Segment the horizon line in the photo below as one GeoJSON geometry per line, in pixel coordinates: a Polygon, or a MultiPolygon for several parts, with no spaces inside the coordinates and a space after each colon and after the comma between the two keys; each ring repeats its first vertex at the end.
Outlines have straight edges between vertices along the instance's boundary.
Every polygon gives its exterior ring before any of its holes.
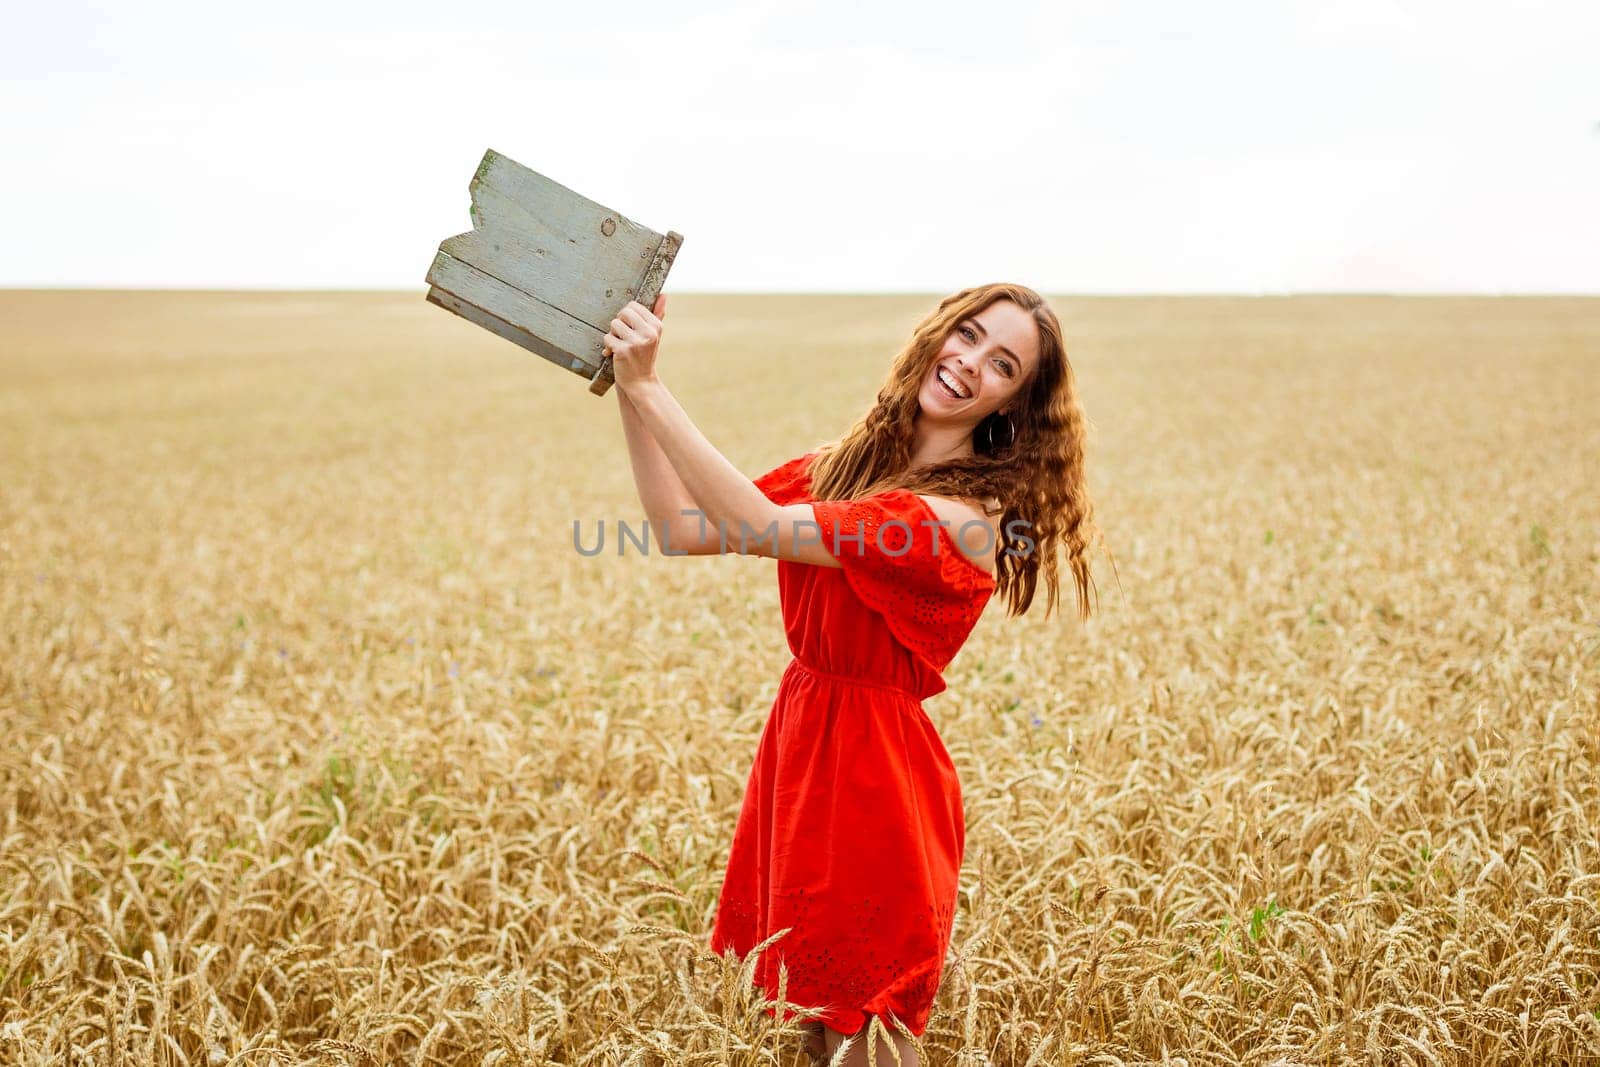
{"type": "MultiPolygon", "coordinates": [[[[1073,290],[1037,289],[1042,295],[1054,297],[1125,298],[1275,297],[1438,297],[1471,298],[1532,297],[1600,298],[1600,290],[1333,289],[1130,290],[1073,290]]],[[[412,294],[422,299],[429,287],[351,286],[220,286],[65,284],[50,283],[18,285],[0,284],[0,293],[172,293],[258,295],[351,295],[412,294]]],[[[665,295],[694,297],[771,296],[817,297],[941,297],[958,290],[922,289],[668,289],[665,295]]]]}

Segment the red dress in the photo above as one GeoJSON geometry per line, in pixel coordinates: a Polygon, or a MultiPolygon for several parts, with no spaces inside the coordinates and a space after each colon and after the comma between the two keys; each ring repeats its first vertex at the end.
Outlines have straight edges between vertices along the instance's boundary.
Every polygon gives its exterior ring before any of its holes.
{"type": "Polygon", "coordinates": [[[936,514],[912,492],[898,488],[856,501],[815,501],[810,494],[810,452],[761,476],[756,482],[775,504],[811,503],[824,543],[841,563],[841,568],[778,560],[779,596],[792,659],[783,675],[758,744],[732,842],[710,944],[716,954],[731,948],[742,957],[779,929],[791,931],[762,953],[754,975],[771,999],[777,995],[779,962],[787,966],[787,1001],[826,1010],[819,1020],[844,1034],[857,1032],[873,1014],[893,1029],[890,1012],[919,1038],[925,1029],[952,932],[965,829],[958,774],[921,701],[945,689],[941,673],[969,635],[995,587],[994,578],[957,549],[948,527],[935,527],[936,514]]]}

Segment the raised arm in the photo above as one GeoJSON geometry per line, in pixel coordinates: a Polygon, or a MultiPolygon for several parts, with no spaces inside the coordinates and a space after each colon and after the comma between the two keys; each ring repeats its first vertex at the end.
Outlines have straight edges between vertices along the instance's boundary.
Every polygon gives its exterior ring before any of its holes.
{"type": "Polygon", "coordinates": [[[725,551],[729,553],[773,557],[834,567],[841,565],[823,543],[824,536],[809,504],[777,505],[710,443],[662,382],[637,380],[625,387],[644,428],[651,434],[705,517],[708,543],[688,547],[691,553],[725,551]]]}
{"type": "Polygon", "coordinates": [[[715,525],[705,524],[706,537],[702,537],[702,524],[697,515],[685,515],[684,511],[701,511],[697,503],[676,473],[667,457],[646,426],[626,391],[617,388],[619,409],[633,474],[640,501],[650,523],[657,545],[668,546],[674,552],[685,551],[689,554],[705,554],[719,550],[715,525]]]}
{"type": "MultiPolygon", "coordinates": [[[[613,320],[605,344],[612,354],[616,386],[624,395],[624,426],[630,414],[638,417],[629,439],[636,480],[651,520],[672,518],[658,512],[697,508],[699,513],[669,527],[671,550],[699,554],[725,552],[793,559],[835,567],[839,563],[821,542],[809,504],[779,506],[717,450],[692,421],[655,373],[656,352],[661,334],[660,318],[633,300],[613,320]],[[661,477],[666,468],[676,476],[676,487],[661,477]],[[648,487],[656,504],[644,499],[648,487]],[[662,465],[654,452],[658,451],[667,461],[662,465]]],[[[656,312],[665,313],[665,296],[657,299],[656,312]]]]}
{"type": "MultiPolygon", "coordinates": [[[[683,469],[690,485],[703,485],[707,503],[697,509],[706,517],[703,537],[699,518],[688,518],[682,531],[673,528],[671,546],[676,553],[682,547],[690,554],[730,553],[774,557],[833,567],[841,566],[838,553],[854,551],[858,556],[868,552],[862,530],[841,527],[837,531],[821,524],[811,503],[776,505],[711,445],[659,379],[635,384],[626,404],[637,430],[654,448],[654,455],[686,496],[694,496],[676,472],[683,469]],[[726,531],[726,540],[719,543],[718,520],[726,531]],[[668,445],[656,444],[657,432],[668,445]]],[[[993,574],[998,541],[988,517],[970,501],[922,494],[919,498],[935,516],[933,523],[949,530],[956,548],[986,572],[993,574]]],[[[939,542],[927,519],[907,528],[913,536],[939,542]]]]}

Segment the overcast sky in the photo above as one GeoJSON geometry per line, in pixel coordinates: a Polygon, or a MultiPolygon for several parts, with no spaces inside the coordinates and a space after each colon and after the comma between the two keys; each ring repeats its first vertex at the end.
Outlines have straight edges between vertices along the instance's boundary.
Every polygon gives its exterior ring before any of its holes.
{"type": "Polygon", "coordinates": [[[440,239],[469,228],[467,181],[488,146],[653,229],[686,235],[667,290],[938,291],[1010,279],[1050,292],[1600,292],[1600,3],[1371,0],[975,3],[767,2],[517,2],[411,3],[64,3],[14,5],[0,41],[0,285],[419,288],[440,239]]]}

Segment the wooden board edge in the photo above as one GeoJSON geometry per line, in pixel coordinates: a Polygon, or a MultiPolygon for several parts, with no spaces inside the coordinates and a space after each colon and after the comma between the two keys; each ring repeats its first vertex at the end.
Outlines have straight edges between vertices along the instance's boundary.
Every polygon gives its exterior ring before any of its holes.
{"type": "MultiPolygon", "coordinates": [[[[683,241],[683,235],[669,230],[660,243],[636,286],[639,302],[646,307],[653,307],[656,298],[664,286],[667,275],[683,241]]],[[[614,376],[611,357],[605,356],[591,380],[590,392],[596,395],[604,395],[614,383],[614,376]]]]}
{"type": "Polygon", "coordinates": [[[497,315],[448,290],[431,283],[425,296],[426,300],[570,372],[591,379],[597,368],[587,360],[547,343],[497,315]]]}

